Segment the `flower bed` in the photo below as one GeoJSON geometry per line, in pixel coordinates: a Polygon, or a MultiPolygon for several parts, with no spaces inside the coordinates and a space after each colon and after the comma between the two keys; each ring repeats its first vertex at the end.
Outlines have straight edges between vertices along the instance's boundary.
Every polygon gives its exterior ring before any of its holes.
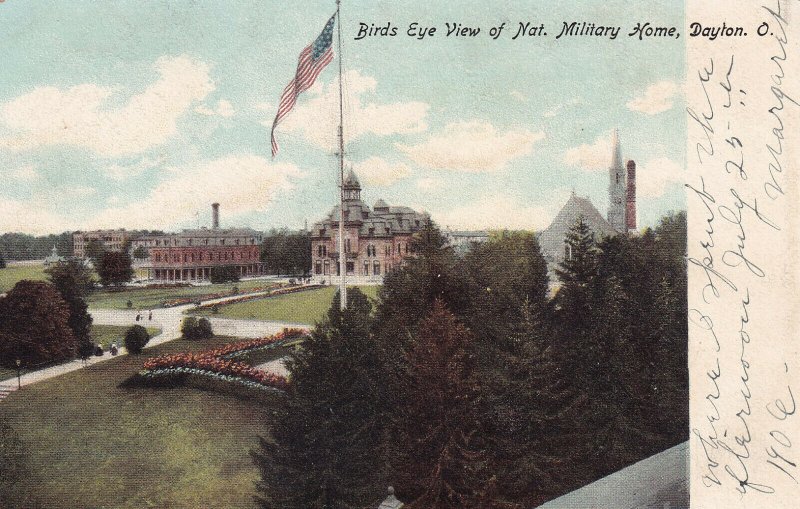
{"type": "Polygon", "coordinates": [[[196,375],[208,377],[216,380],[236,383],[249,387],[262,389],[267,388],[286,390],[289,382],[285,377],[260,370],[242,362],[236,362],[233,358],[259,350],[277,347],[305,336],[307,331],[300,329],[284,329],[283,331],[272,336],[228,344],[221,347],[196,353],[180,353],[151,358],[144,363],[143,370],[140,375],[147,378],[166,376],[175,376],[196,375]]]}
{"type": "Polygon", "coordinates": [[[225,306],[238,303],[288,294],[308,290],[320,288],[323,286],[321,285],[308,285],[304,286],[298,286],[282,288],[273,291],[266,295],[254,295],[250,294],[227,300],[223,302],[202,304],[193,309],[198,310],[210,309],[216,306],[225,306]]]}
{"type": "MultiPolygon", "coordinates": [[[[162,302],[162,307],[168,308],[187,304],[191,304],[199,301],[217,299],[235,295],[229,291],[226,292],[220,292],[204,294],[188,297],[173,299],[162,302]]],[[[255,287],[247,290],[247,295],[255,293],[265,292],[274,286],[265,286],[263,287],[255,287]]]]}

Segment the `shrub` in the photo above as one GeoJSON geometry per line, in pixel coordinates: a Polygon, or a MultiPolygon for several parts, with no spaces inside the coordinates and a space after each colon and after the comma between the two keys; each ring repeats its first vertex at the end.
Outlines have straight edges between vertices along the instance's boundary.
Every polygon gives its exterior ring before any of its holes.
{"type": "Polygon", "coordinates": [[[239,281],[239,273],[236,266],[228,265],[223,266],[216,266],[211,268],[209,279],[213,283],[217,283],[234,282],[239,281]]]}
{"type": "Polygon", "coordinates": [[[213,332],[211,324],[209,320],[205,318],[197,319],[193,317],[187,317],[183,320],[181,328],[182,338],[189,340],[208,339],[213,336],[213,332]]]}
{"type": "Polygon", "coordinates": [[[144,347],[150,339],[146,329],[140,325],[134,325],[126,331],[124,342],[128,353],[135,354],[141,353],[144,347]]]}
{"type": "Polygon", "coordinates": [[[198,339],[210,339],[213,335],[213,331],[212,326],[210,322],[207,318],[200,318],[197,325],[196,333],[198,339]]]}
{"type": "Polygon", "coordinates": [[[198,323],[196,317],[184,317],[181,327],[182,338],[189,340],[197,339],[196,334],[198,323]]]}

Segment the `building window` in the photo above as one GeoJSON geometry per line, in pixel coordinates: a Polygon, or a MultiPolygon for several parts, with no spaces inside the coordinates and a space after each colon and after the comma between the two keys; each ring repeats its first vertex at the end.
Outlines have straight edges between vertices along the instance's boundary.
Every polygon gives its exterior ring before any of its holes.
{"type": "Polygon", "coordinates": [[[345,239],[345,252],[348,253],[351,251],[351,240],[349,239],[345,239]]]}
{"type": "Polygon", "coordinates": [[[373,275],[380,275],[380,262],[376,260],[373,264],[373,275]]]}
{"type": "Polygon", "coordinates": [[[317,251],[317,255],[318,257],[322,257],[323,256],[322,251],[322,245],[319,245],[317,251]]]}
{"type": "Polygon", "coordinates": [[[368,276],[369,274],[369,262],[365,260],[363,264],[363,275],[368,276]]]}
{"type": "Polygon", "coordinates": [[[329,275],[330,273],[330,262],[329,260],[325,260],[324,263],[324,275],[329,275]]]}
{"type": "Polygon", "coordinates": [[[317,261],[315,265],[315,274],[319,275],[322,274],[322,263],[319,261],[317,261]]]}
{"type": "Polygon", "coordinates": [[[349,262],[346,262],[346,270],[348,275],[353,275],[355,271],[354,264],[355,263],[351,261],[347,261],[349,262]]]}

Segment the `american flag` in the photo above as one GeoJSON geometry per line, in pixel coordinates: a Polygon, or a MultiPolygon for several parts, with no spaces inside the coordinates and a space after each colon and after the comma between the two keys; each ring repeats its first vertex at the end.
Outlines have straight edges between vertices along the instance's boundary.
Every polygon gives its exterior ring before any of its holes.
{"type": "Polygon", "coordinates": [[[332,41],[334,24],[336,15],[334,14],[328,21],[323,30],[313,43],[306,47],[300,54],[295,76],[284,89],[280,101],[277,113],[272,126],[271,136],[272,156],[276,155],[278,151],[278,146],[275,136],[275,129],[279,123],[293,108],[297,100],[298,95],[312,86],[320,73],[333,59],[332,41]]]}

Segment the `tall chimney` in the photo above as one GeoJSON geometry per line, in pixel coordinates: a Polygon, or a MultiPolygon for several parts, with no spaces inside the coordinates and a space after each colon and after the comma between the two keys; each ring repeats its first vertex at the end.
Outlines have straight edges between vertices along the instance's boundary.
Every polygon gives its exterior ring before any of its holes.
{"type": "Polygon", "coordinates": [[[626,211],[625,215],[626,221],[626,228],[627,232],[631,233],[635,232],[637,228],[636,213],[636,162],[630,159],[627,163],[627,174],[626,205],[626,211]]]}
{"type": "Polygon", "coordinates": [[[219,203],[213,203],[212,206],[212,228],[214,229],[218,229],[219,227],[219,203]]]}

